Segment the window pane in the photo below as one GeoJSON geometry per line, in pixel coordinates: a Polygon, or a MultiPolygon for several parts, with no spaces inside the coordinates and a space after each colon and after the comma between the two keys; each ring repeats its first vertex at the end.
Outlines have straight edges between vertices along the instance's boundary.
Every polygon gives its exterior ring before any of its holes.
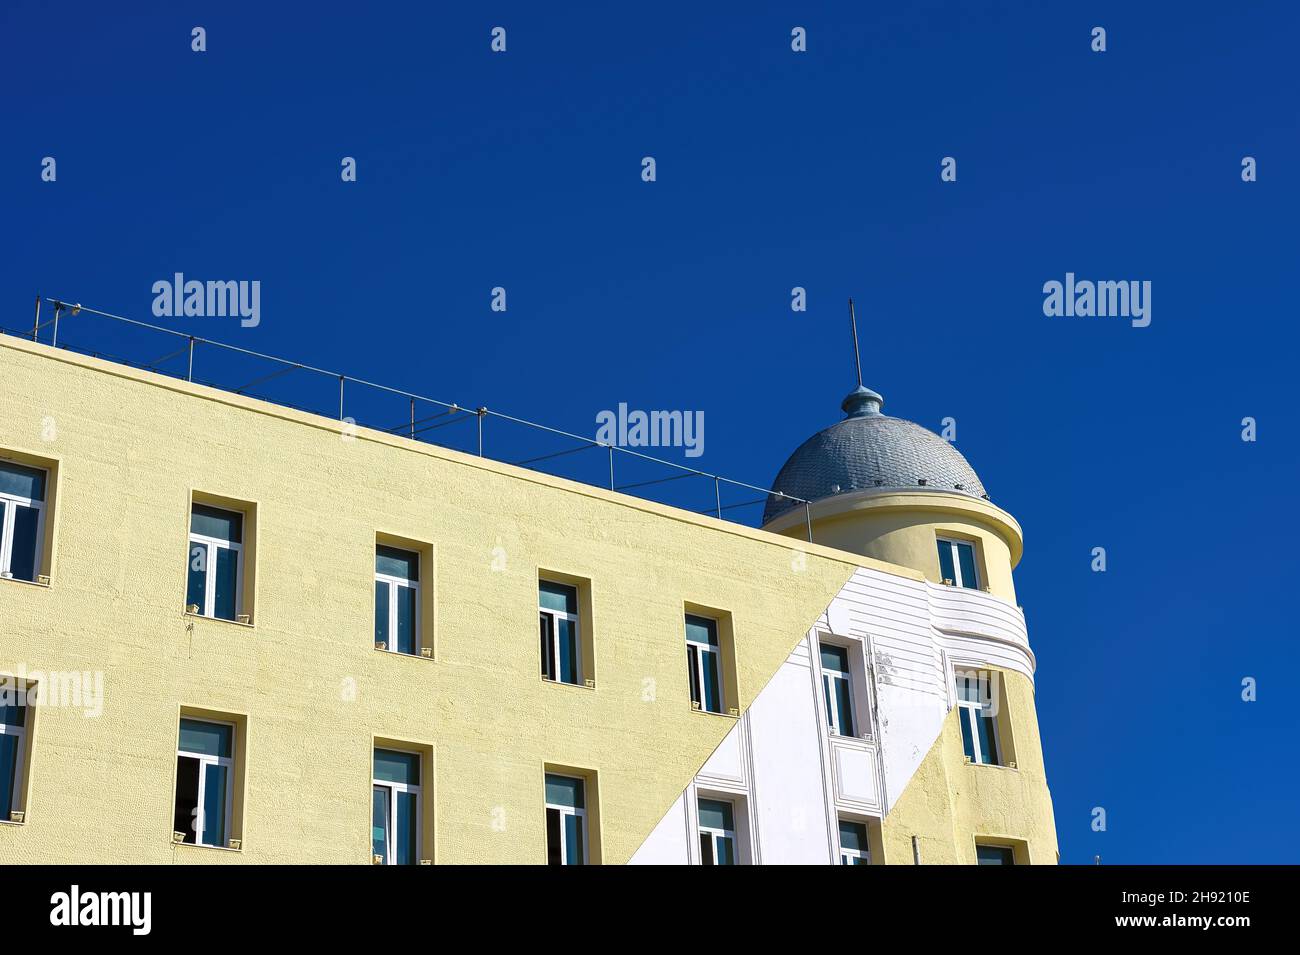
{"type": "Polygon", "coordinates": [[[5,694],[16,701],[15,704],[0,703],[0,724],[21,727],[25,725],[26,705],[25,707],[26,693],[25,685],[20,683],[16,684],[11,678],[6,678],[3,684],[5,694]],[[24,703],[17,703],[20,699],[24,703]]]}
{"type": "Polygon", "coordinates": [[[234,620],[237,612],[237,604],[236,597],[237,591],[238,553],[227,548],[219,547],[215,549],[216,567],[216,579],[213,616],[228,620],[234,620]]]}
{"type": "Polygon", "coordinates": [[[560,653],[558,678],[564,682],[574,684],[578,683],[578,651],[575,626],[572,621],[560,617],[557,621],[559,629],[559,649],[560,653]]]}
{"type": "Polygon", "coordinates": [[[977,861],[979,865],[1014,865],[1014,854],[1012,848],[1008,846],[977,845],[977,861]]]}
{"type": "Polygon", "coordinates": [[[833,679],[837,692],[836,698],[840,731],[842,735],[849,736],[855,735],[851,705],[851,693],[849,680],[837,677],[833,679]]]}
{"type": "Polygon", "coordinates": [[[545,800],[548,804],[573,808],[585,808],[585,788],[583,779],[552,774],[547,774],[545,780],[545,800]]]}
{"type": "Polygon", "coordinates": [[[396,862],[400,865],[415,865],[418,861],[417,834],[417,808],[418,802],[416,794],[398,791],[397,795],[396,845],[397,855],[396,862]]]}
{"type": "Polygon", "coordinates": [[[849,662],[847,649],[842,647],[821,645],[821,667],[843,672],[849,672],[849,662]]]}
{"type": "Polygon", "coordinates": [[[196,840],[199,774],[200,764],[198,760],[191,757],[177,757],[177,776],[173,831],[185,833],[184,841],[193,844],[196,840]]]}
{"type": "Polygon", "coordinates": [[[717,646],[718,642],[716,620],[690,615],[685,617],[687,639],[702,643],[706,643],[713,646],[717,646]]]}
{"type": "Polygon", "coordinates": [[[973,545],[966,543],[957,543],[956,547],[961,571],[962,586],[969,588],[979,588],[978,579],[976,574],[973,545]]]}
{"type": "Polygon", "coordinates": [[[191,532],[221,540],[237,543],[242,541],[242,525],[243,515],[237,512],[195,503],[192,507],[191,532]]]}
{"type": "Polygon", "coordinates": [[[36,557],[38,542],[38,520],[39,512],[34,508],[11,504],[14,510],[14,527],[9,569],[14,578],[34,582],[37,574],[36,557]]]}
{"type": "Polygon", "coordinates": [[[205,600],[206,586],[206,570],[208,558],[208,547],[203,544],[191,542],[187,557],[187,588],[186,603],[187,607],[192,605],[197,607],[197,613],[202,614],[206,612],[205,600]]]}
{"type": "Polygon", "coordinates": [[[721,698],[718,668],[718,653],[711,651],[704,651],[702,658],[704,669],[704,689],[705,693],[704,708],[711,712],[721,712],[721,698]]]}
{"type": "Polygon", "coordinates": [[[719,800],[699,799],[699,823],[702,828],[733,830],[733,808],[731,803],[719,800]]]}
{"type": "Polygon", "coordinates": [[[28,467],[10,462],[0,462],[0,493],[37,501],[44,501],[46,472],[42,470],[28,467]]]}
{"type": "Polygon", "coordinates": [[[403,653],[414,654],[418,652],[416,644],[416,590],[411,587],[396,587],[398,603],[397,626],[397,650],[403,653]]]}
{"type": "Polygon", "coordinates": [[[570,865],[584,865],[582,822],[581,818],[575,814],[564,815],[567,862],[570,865]]]}
{"type": "Polygon", "coordinates": [[[387,575],[417,582],[419,578],[419,553],[381,545],[376,546],[376,572],[387,575]]]}
{"type": "Polygon", "coordinates": [[[389,791],[386,787],[374,786],[372,794],[372,854],[382,856],[387,861],[389,823],[388,819],[389,791]]]}
{"type": "Polygon", "coordinates": [[[556,663],[554,651],[553,630],[553,624],[554,618],[548,613],[539,613],[540,631],[541,673],[547,679],[556,680],[556,663]]]}
{"type": "Polygon", "coordinates": [[[997,750],[993,717],[982,714],[977,719],[980,736],[980,745],[984,762],[994,764],[1001,763],[997,750]]]}
{"type": "Polygon", "coordinates": [[[539,582],[539,606],[543,608],[576,615],[578,611],[577,606],[577,591],[575,587],[543,580],[539,582]]]}
{"type": "Polygon", "coordinates": [[[700,833],[701,864],[705,865],[714,865],[713,848],[713,836],[709,833],[700,833]]]}
{"type": "Polygon", "coordinates": [[[17,786],[17,761],[21,740],[17,735],[3,734],[0,738],[0,820],[8,821],[10,812],[14,807],[13,799],[17,786]]]}
{"type": "Polygon", "coordinates": [[[952,547],[951,542],[940,539],[937,544],[941,579],[956,581],[956,577],[952,555],[952,547]]]}
{"type": "Polygon", "coordinates": [[[734,840],[730,837],[720,837],[716,839],[718,855],[717,865],[735,865],[734,844],[734,840]]]}
{"type": "Polygon", "coordinates": [[[687,649],[688,657],[688,676],[690,688],[690,697],[692,702],[703,706],[703,701],[699,684],[698,663],[699,650],[694,646],[688,645],[687,649]]]}
{"type": "Polygon", "coordinates": [[[841,848],[864,852],[868,851],[867,831],[865,824],[840,819],[839,826],[841,848]]]}
{"type": "Polygon", "coordinates": [[[547,844],[548,865],[561,865],[563,861],[562,852],[561,829],[561,812],[557,809],[546,809],[547,844]]]}
{"type": "Polygon", "coordinates": [[[204,817],[202,821],[204,844],[214,846],[224,846],[226,842],[225,811],[228,788],[228,767],[207,763],[204,774],[204,817]]]}
{"type": "Polygon", "coordinates": [[[381,749],[375,749],[374,754],[374,780],[396,782],[412,785],[420,785],[420,755],[381,749]]]}
{"type": "Polygon", "coordinates": [[[188,718],[182,718],[180,724],[180,738],[179,749],[184,752],[221,757],[231,757],[232,726],[188,718]]]}
{"type": "Polygon", "coordinates": [[[390,647],[388,628],[389,630],[390,598],[391,587],[388,583],[376,580],[375,599],[375,643],[383,642],[390,647]]]}
{"type": "Polygon", "coordinates": [[[959,721],[961,729],[963,744],[964,755],[972,760],[976,759],[970,722],[975,717],[970,707],[959,707],[959,721]]]}
{"type": "Polygon", "coordinates": [[[829,674],[823,673],[823,688],[825,700],[827,721],[828,725],[833,730],[836,728],[834,690],[831,683],[831,678],[829,674]]]}

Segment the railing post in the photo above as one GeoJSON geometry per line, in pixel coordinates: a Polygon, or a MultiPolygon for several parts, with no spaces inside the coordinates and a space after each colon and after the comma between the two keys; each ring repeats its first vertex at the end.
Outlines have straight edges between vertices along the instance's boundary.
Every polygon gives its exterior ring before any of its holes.
{"type": "Polygon", "coordinates": [[[610,490],[615,491],[615,476],[614,453],[613,444],[607,445],[609,460],[610,490]]]}
{"type": "Polygon", "coordinates": [[[716,511],[718,519],[722,519],[722,509],[720,497],[720,478],[716,475],[714,476],[715,486],[715,495],[717,511],[716,511]]]}
{"type": "Polygon", "coordinates": [[[483,457],[483,422],[487,411],[486,407],[479,407],[476,411],[478,422],[478,456],[483,457]]]}
{"type": "Polygon", "coordinates": [[[53,323],[52,347],[57,347],[58,330],[59,324],[59,319],[62,308],[62,302],[56,302],[55,307],[53,323]]]}
{"type": "Polygon", "coordinates": [[[39,329],[42,299],[39,295],[36,297],[35,312],[35,316],[33,330],[33,342],[37,342],[39,329]]]}
{"type": "Polygon", "coordinates": [[[339,376],[339,420],[344,421],[344,390],[345,376],[341,374],[339,376]]]}
{"type": "Polygon", "coordinates": [[[805,501],[804,505],[806,521],[807,537],[809,543],[813,543],[813,529],[811,519],[810,503],[805,501]]]}
{"type": "Polygon", "coordinates": [[[194,353],[195,337],[190,335],[188,341],[188,354],[187,377],[187,381],[192,383],[193,379],[193,365],[194,353]]]}
{"type": "Polygon", "coordinates": [[[415,398],[410,398],[410,435],[411,439],[415,439],[415,398]]]}

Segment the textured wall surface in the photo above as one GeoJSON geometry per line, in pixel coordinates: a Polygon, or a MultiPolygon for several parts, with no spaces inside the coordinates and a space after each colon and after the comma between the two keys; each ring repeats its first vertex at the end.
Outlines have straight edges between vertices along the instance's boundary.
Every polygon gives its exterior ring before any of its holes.
{"type": "Polygon", "coordinates": [[[440,863],[545,861],[541,776],[546,762],[598,773],[602,862],[626,862],[735,722],[689,708],[682,609],[687,601],[733,613],[741,707],[748,706],[859,564],[883,567],[842,553],[363,429],[345,442],[338,422],[0,337],[0,448],[58,460],[59,484],[50,587],[0,580],[0,670],[103,672],[103,713],[93,718],[73,707],[41,706],[36,719],[26,823],[0,826],[0,862],[369,862],[371,751],[375,736],[431,746],[435,845],[421,853],[440,863]],[[170,845],[177,720],[182,705],[247,717],[242,851],[170,845]],[[255,614],[252,627],[183,615],[188,507],[194,491],[251,502],[257,509],[255,614]],[[405,657],[372,649],[374,537],[380,532],[431,544],[436,564],[436,660],[405,657]],[[546,684],[539,677],[536,612],[538,567],[591,579],[597,689],[546,684]]]}

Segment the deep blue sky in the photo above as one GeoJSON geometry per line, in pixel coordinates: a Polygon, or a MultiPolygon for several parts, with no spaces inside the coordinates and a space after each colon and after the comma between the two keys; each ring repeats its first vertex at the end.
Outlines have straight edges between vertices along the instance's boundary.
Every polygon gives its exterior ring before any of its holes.
{"type": "MultiPolygon", "coordinates": [[[[267,3],[53,4],[7,0],[0,14],[0,81],[3,85],[1,325],[27,327],[37,292],[152,321],[150,285],[180,270],[192,278],[261,280],[262,325],[243,330],[231,319],[170,320],[171,326],[470,405],[480,404],[589,435],[601,408],[703,409],[707,425],[702,468],[765,486],[797,443],[835,419],[852,377],[844,299],[858,300],[867,383],[886,395],[886,411],[937,429],[946,415],[994,499],[1023,522],[1027,547],[1016,580],[1038,658],[1039,713],[1064,862],[1300,862],[1295,681],[1297,625],[1289,598],[1300,563],[1290,522],[1299,467],[1294,412],[1298,155],[1295,4],[1089,3],[748,4],[671,4],[556,9],[544,4],[306,4],[296,14],[267,3]],[[1119,319],[1049,319],[1042,314],[1042,284],[1071,270],[1082,278],[1151,280],[1153,324],[1140,330],[1119,319]],[[357,157],[359,182],[340,182],[340,157],[357,157]],[[508,29],[508,53],[489,52],[489,29],[508,29]],[[958,182],[940,183],[940,158],[958,158],[958,182]],[[808,28],[809,52],[790,52],[792,26],[808,28]],[[808,288],[809,311],[791,313],[790,288],[808,288]],[[192,26],[208,29],[208,53],[190,52],[192,26]],[[1258,703],[1240,702],[1242,677],[1258,679],[1258,703]],[[1259,182],[1240,181],[1244,155],[1258,158],[1259,182]],[[1108,29],[1108,52],[1089,51],[1094,25],[1108,29]],[[1259,419],[1257,443],[1239,439],[1244,415],[1259,419]],[[1090,572],[1092,547],[1107,548],[1109,571],[1090,572]],[[39,181],[43,156],[57,158],[57,183],[39,181]],[[488,309],[495,285],[507,287],[508,312],[488,309]],[[658,159],[658,182],[640,181],[644,155],[658,159]],[[1108,832],[1090,831],[1092,807],[1107,808],[1108,832]]],[[[95,334],[89,316],[62,332],[73,343],[95,334]]]]}

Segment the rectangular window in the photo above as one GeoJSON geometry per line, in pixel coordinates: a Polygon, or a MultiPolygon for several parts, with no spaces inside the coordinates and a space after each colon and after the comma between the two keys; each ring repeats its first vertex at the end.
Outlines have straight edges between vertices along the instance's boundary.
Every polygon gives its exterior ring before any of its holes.
{"type": "Polygon", "coordinates": [[[372,819],[372,855],[383,865],[417,865],[420,857],[420,834],[422,829],[421,780],[421,757],[418,753],[376,748],[373,758],[372,819]]]}
{"type": "Polygon", "coordinates": [[[848,820],[840,819],[839,825],[841,865],[870,865],[870,854],[867,824],[848,820]]]}
{"type": "Polygon", "coordinates": [[[687,614],[685,620],[689,683],[691,701],[699,709],[714,713],[723,713],[723,702],[721,676],[721,658],[718,635],[717,621],[709,618],[687,614]]]}
{"type": "Polygon", "coordinates": [[[734,822],[734,805],[728,801],[700,798],[698,802],[699,836],[702,865],[736,865],[736,836],[734,822]]]}
{"type": "Polygon", "coordinates": [[[242,613],[243,597],[243,546],[244,514],[196,502],[192,504],[188,559],[187,607],[200,615],[234,621],[242,613]]]}
{"type": "Polygon", "coordinates": [[[1001,751],[997,723],[997,713],[992,694],[994,682],[989,671],[958,671],[956,675],[956,689],[960,723],[965,755],[975,763],[1001,765],[1001,751]]]}
{"type": "Polygon", "coordinates": [[[836,735],[851,737],[856,735],[855,727],[853,697],[853,682],[850,668],[849,653],[847,648],[832,645],[820,644],[820,654],[823,686],[829,730],[836,735]]]}
{"type": "Polygon", "coordinates": [[[976,844],[977,865],[995,865],[1010,866],[1015,865],[1014,850],[1012,846],[976,844]]]}
{"type": "Polygon", "coordinates": [[[173,831],[184,833],[184,843],[226,847],[231,832],[233,800],[235,726],[229,723],[181,717],[177,757],[177,771],[173,831]]]}
{"type": "Polygon", "coordinates": [[[585,865],[588,861],[588,841],[585,779],[549,773],[545,777],[545,803],[548,865],[585,865]]]}
{"type": "Polygon", "coordinates": [[[938,538],[938,550],[941,580],[949,581],[955,586],[979,590],[980,584],[976,567],[975,546],[972,542],[938,538]]]}
{"type": "Polygon", "coordinates": [[[539,580],[539,613],[541,656],[541,672],[544,679],[571,684],[582,683],[581,664],[581,645],[579,635],[578,591],[576,587],[545,580],[539,580]]]}
{"type": "Polygon", "coordinates": [[[419,655],[421,644],[420,621],[420,554],[377,543],[376,550],[375,589],[375,643],[390,651],[414,655],[419,655]]]}
{"type": "Polygon", "coordinates": [[[23,803],[24,762],[28,721],[25,685],[8,678],[3,685],[0,697],[0,820],[11,821],[11,813],[22,811],[23,803]]]}
{"type": "Polygon", "coordinates": [[[41,567],[48,471],[2,460],[0,464],[0,577],[35,582],[41,567]]]}

